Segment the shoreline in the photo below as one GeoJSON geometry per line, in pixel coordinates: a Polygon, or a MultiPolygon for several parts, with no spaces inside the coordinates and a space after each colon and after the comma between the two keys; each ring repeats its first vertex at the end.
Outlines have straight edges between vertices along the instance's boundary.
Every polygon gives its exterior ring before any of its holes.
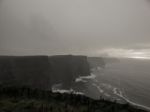
{"type": "MultiPolygon", "coordinates": [[[[134,102],[123,96],[122,93],[118,93],[116,90],[118,88],[114,88],[115,90],[114,95],[115,94],[119,97],[126,101],[128,103],[136,108],[142,109],[150,112],[150,107],[145,106],[134,102]]],[[[74,82],[81,82],[79,81],[84,82],[89,82],[86,80],[95,79],[96,79],[96,75],[94,73],[90,73],[92,74],[88,76],[84,76],[76,78],[76,81],[74,82]]],[[[96,84],[94,82],[92,85],[96,87],[97,87],[98,91],[101,93],[105,92],[96,84]]],[[[97,83],[97,80],[96,81],[97,83]]]]}
{"type": "Polygon", "coordinates": [[[145,106],[134,102],[128,99],[121,94],[116,93],[116,95],[120,97],[133,106],[140,109],[143,109],[150,112],[150,107],[145,106]]]}
{"type": "Polygon", "coordinates": [[[134,102],[128,99],[123,96],[120,98],[122,98],[127,102],[133,106],[140,109],[143,109],[150,112],[150,107],[145,106],[134,102]]]}

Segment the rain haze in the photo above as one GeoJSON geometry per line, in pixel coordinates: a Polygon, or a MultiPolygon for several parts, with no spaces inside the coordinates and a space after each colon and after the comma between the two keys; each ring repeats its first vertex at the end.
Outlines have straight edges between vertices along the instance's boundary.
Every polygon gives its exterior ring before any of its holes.
{"type": "Polygon", "coordinates": [[[119,57],[142,58],[149,59],[150,57],[150,4],[149,0],[84,0],[1,0],[0,3],[0,54],[7,55],[30,55],[43,54],[47,55],[64,54],[79,54],[91,56],[108,56],[119,57]]]}
{"type": "Polygon", "coordinates": [[[0,0],[0,112],[20,112],[24,111],[29,112],[28,109],[34,112],[38,111],[65,112],[137,112],[147,112],[139,110],[150,110],[150,0],[0,0]]]}

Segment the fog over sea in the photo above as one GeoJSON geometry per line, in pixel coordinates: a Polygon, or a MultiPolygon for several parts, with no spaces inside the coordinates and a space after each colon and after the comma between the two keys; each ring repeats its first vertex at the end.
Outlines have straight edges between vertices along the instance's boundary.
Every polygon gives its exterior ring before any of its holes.
{"type": "Polygon", "coordinates": [[[108,62],[104,68],[99,67],[92,69],[92,71],[91,76],[84,77],[80,77],[76,79],[76,83],[72,85],[72,89],[79,92],[91,97],[94,98],[98,99],[98,98],[102,97],[106,99],[115,100],[121,103],[128,102],[134,105],[140,106],[146,108],[150,109],[150,76],[149,78],[150,72],[150,60],[134,59],[120,59],[120,60],[112,62],[108,62]]]}

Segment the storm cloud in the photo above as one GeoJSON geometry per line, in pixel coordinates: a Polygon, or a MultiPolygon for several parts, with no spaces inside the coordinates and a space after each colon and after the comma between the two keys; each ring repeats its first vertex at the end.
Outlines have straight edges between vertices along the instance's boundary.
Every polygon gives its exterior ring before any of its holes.
{"type": "MultiPolygon", "coordinates": [[[[115,51],[111,49],[119,50],[121,49],[126,50],[132,50],[134,51],[139,49],[140,51],[144,49],[150,49],[150,4],[149,0],[85,0],[10,0],[6,0],[0,3],[0,54],[17,55],[29,55],[44,54],[48,55],[63,54],[78,54],[91,55],[98,56],[102,54],[107,54],[107,52],[115,51]]],[[[111,55],[111,53],[108,54],[111,55]]]]}

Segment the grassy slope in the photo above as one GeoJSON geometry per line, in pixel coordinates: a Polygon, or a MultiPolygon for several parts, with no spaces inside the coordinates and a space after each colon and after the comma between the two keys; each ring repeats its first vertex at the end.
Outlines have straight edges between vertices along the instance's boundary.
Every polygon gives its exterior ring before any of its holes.
{"type": "Polygon", "coordinates": [[[102,99],[100,100],[94,100],[89,98],[85,96],[72,94],[67,94],[53,93],[49,91],[45,91],[34,89],[35,90],[24,87],[24,88],[5,87],[0,87],[0,112],[145,112],[145,111],[138,109],[137,109],[133,107],[128,104],[119,104],[115,102],[106,101],[102,99]]]}

